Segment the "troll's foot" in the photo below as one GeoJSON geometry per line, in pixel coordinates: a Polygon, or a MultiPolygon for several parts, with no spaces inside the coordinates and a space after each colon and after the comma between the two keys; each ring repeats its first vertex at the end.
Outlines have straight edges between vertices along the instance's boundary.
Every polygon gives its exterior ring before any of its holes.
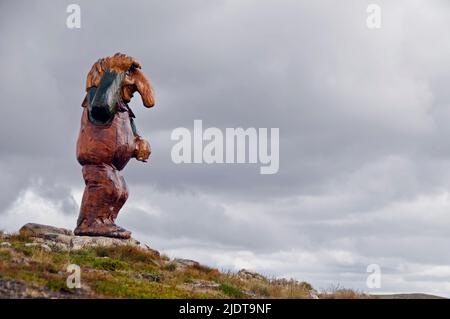
{"type": "Polygon", "coordinates": [[[123,239],[127,239],[131,238],[131,232],[126,230],[125,229],[114,224],[106,223],[102,223],[96,222],[90,225],[81,224],[74,230],[74,234],[78,236],[101,236],[115,238],[123,239]]]}

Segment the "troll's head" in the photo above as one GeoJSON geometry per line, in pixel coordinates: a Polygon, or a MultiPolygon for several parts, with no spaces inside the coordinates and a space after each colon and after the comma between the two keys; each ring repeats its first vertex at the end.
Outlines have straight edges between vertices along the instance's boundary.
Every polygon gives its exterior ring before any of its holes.
{"type": "Polygon", "coordinates": [[[83,102],[83,107],[88,107],[90,120],[98,124],[104,124],[110,122],[116,111],[117,103],[121,102],[128,103],[131,99],[136,91],[140,93],[144,106],[149,108],[155,105],[153,92],[152,88],[147,78],[141,70],[141,64],[135,59],[122,53],[117,53],[113,56],[100,59],[93,65],[87,76],[86,83],[86,96],[83,102]]]}

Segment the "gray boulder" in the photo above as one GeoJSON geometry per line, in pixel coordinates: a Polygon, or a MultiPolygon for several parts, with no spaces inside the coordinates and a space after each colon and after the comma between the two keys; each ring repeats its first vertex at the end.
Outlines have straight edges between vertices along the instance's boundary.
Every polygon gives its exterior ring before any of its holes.
{"type": "Polygon", "coordinates": [[[47,225],[38,224],[34,223],[27,223],[18,231],[21,235],[33,237],[40,237],[46,234],[59,234],[64,235],[73,236],[73,231],[62,228],[59,228],[47,225]]]}
{"type": "Polygon", "coordinates": [[[28,236],[32,238],[34,243],[45,249],[50,248],[60,250],[77,250],[95,247],[110,247],[125,246],[125,245],[138,247],[160,254],[156,251],[147,246],[148,248],[141,246],[139,242],[134,239],[121,239],[97,236],[75,236],[71,230],[45,225],[33,223],[28,223],[19,230],[20,235],[28,236]]]}

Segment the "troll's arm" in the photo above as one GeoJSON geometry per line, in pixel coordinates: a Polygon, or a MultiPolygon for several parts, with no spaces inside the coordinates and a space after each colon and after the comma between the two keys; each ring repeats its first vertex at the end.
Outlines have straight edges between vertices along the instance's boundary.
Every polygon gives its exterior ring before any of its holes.
{"type": "Polygon", "coordinates": [[[140,136],[137,130],[133,117],[130,117],[130,122],[134,137],[135,137],[135,150],[134,157],[138,160],[144,162],[146,162],[149,157],[151,153],[151,149],[149,143],[140,136]]]}

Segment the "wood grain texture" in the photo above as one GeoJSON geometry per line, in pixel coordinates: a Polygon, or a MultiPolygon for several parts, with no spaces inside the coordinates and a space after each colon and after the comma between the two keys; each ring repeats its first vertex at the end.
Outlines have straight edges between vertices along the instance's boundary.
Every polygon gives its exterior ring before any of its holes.
{"type": "Polygon", "coordinates": [[[155,104],[153,89],[148,79],[140,69],[142,65],[135,59],[123,54],[118,53],[113,56],[100,59],[93,65],[86,78],[86,92],[111,92],[111,90],[89,90],[97,87],[102,83],[102,77],[106,74],[119,74],[122,81],[121,85],[112,87],[117,92],[119,99],[117,107],[111,108],[106,102],[94,105],[98,108],[104,107],[114,111],[113,118],[105,123],[94,121],[90,112],[92,100],[99,101],[108,101],[100,96],[85,98],[82,104],[83,108],[81,123],[76,149],[77,160],[82,166],[83,177],[85,181],[85,188],[75,231],[75,235],[100,236],[123,238],[130,238],[131,232],[116,225],[115,221],[120,210],[128,198],[128,188],[120,172],[127,164],[132,157],[145,163],[152,152],[149,143],[139,136],[133,126],[131,118],[135,116],[126,103],[130,101],[136,91],[141,95],[144,106],[151,107],[155,104]]]}

